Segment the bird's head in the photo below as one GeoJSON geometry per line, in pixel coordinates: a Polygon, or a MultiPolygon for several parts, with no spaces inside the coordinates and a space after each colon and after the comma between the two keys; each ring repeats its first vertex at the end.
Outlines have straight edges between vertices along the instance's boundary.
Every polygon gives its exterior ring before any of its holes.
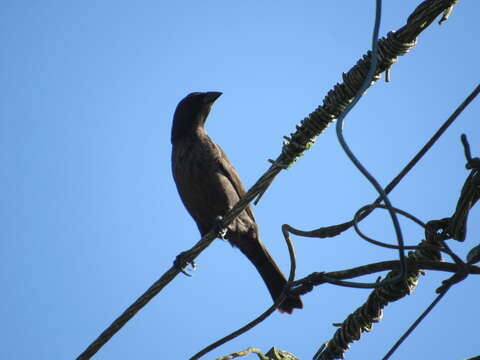
{"type": "Polygon", "coordinates": [[[177,140],[183,137],[193,133],[204,126],[212,105],[222,94],[221,92],[195,92],[188,95],[178,104],[174,114],[173,121],[171,138],[172,144],[177,140]]]}

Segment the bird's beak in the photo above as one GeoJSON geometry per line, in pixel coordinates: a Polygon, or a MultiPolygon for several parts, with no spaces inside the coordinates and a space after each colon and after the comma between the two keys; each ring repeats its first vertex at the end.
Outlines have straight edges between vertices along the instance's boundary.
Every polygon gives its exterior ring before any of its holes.
{"type": "Polygon", "coordinates": [[[204,103],[209,104],[211,104],[217,100],[222,94],[221,92],[207,92],[205,97],[204,98],[204,103]]]}

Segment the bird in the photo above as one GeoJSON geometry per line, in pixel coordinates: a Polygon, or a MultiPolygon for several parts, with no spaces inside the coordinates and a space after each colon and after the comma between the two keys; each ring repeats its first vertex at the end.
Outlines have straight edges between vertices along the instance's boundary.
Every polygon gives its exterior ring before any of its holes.
{"type": "MultiPolygon", "coordinates": [[[[236,170],[221,147],[214,142],[208,135],[205,129],[205,123],[210,112],[212,105],[223,93],[216,91],[207,92],[192,92],[179,102],[174,113],[171,133],[172,153],[171,157],[173,178],[184,206],[195,222],[202,237],[218,225],[219,219],[224,215],[236,204],[246,191],[236,170]]],[[[224,238],[234,247],[238,248],[250,261],[258,271],[274,301],[280,296],[287,281],[285,277],[259,237],[259,232],[252,208],[249,204],[225,229],[224,238]]],[[[295,308],[300,309],[304,307],[298,295],[289,294],[278,307],[280,312],[291,314],[295,308]]]]}

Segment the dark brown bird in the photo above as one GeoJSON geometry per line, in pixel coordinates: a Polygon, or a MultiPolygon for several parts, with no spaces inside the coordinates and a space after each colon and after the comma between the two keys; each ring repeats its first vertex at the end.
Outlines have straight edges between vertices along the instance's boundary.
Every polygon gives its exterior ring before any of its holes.
{"type": "MultiPolygon", "coordinates": [[[[226,214],[246,192],[236,171],[221,148],[212,141],[205,131],[204,125],[213,103],[223,93],[217,92],[196,92],[188,95],[179,103],[174,114],[171,138],[172,146],[172,166],[173,176],[180,196],[186,208],[195,221],[202,236],[209,232],[217,223],[218,217],[226,214]]],[[[225,237],[234,246],[239,248],[253,264],[260,274],[274,300],[280,295],[286,282],[285,277],[259,238],[258,228],[250,205],[227,227],[225,237]]],[[[292,313],[293,309],[303,307],[299,296],[288,296],[279,307],[280,312],[292,313]]]]}

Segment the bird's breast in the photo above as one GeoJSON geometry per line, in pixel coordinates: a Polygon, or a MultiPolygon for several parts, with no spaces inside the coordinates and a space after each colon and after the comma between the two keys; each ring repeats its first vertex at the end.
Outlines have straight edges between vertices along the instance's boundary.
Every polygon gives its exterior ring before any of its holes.
{"type": "Polygon", "coordinates": [[[172,171],[178,191],[183,202],[188,211],[202,230],[209,231],[216,217],[224,215],[229,209],[233,201],[238,200],[237,194],[225,184],[224,177],[220,171],[218,158],[221,154],[216,145],[207,141],[202,141],[198,140],[192,141],[186,141],[174,145],[172,153],[172,171]],[[233,195],[237,199],[232,199],[233,195]]]}

